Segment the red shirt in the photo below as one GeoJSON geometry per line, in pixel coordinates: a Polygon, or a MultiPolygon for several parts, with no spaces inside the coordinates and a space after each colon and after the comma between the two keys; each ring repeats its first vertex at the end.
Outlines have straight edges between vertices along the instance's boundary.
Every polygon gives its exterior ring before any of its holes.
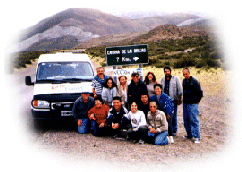
{"type": "Polygon", "coordinates": [[[96,121],[99,125],[100,124],[104,122],[105,124],[107,116],[110,109],[110,107],[104,104],[103,104],[101,108],[96,108],[96,106],[95,106],[88,111],[88,116],[89,118],[91,114],[94,114],[95,119],[96,117],[96,121]]]}

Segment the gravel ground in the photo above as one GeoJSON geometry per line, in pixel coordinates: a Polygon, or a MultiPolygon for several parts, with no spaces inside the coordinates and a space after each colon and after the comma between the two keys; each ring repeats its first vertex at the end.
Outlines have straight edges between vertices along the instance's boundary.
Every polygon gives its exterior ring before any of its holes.
{"type": "MultiPolygon", "coordinates": [[[[174,136],[174,144],[163,146],[157,146],[145,143],[144,145],[135,144],[130,141],[126,141],[116,140],[110,137],[95,137],[90,134],[78,134],[76,124],[72,121],[65,122],[61,121],[49,122],[37,129],[33,129],[33,122],[30,117],[31,117],[27,98],[26,96],[25,108],[20,117],[24,117],[27,113],[29,117],[25,117],[23,126],[21,128],[25,134],[19,136],[28,143],[27,147],[35,152],[35,156],[40,154],[47,158],[51,158],[51,161],[59,161],[58,167],[61,164],[80,164],[96,169],[88,169],[86,166],[87,171],[104,171],[103,168],[98,168],[100,163],[109,171],[112,169],[117,169],[111,171],[128,171],[128,169],[143,171],[147,171],[146,168],[151,169],[151,165],[154,169],[158,168],[163,169],[172,168],[181,164],[183,165],[188,163],[188,168],[191,162],[196,163],[205,161],[206,163],[210,162],[211,157],[220,157],[227,150],[229,142],[228,134],[232,129],[230,117],[231,116],[229,108],[232,106],[232,102],[227,98],[220,95],[205,95],[199,105],[200,116],[201,144],[194,144],[191,140],[183,139],[182,136],[186,135],[186,134],[183,124],[183,114],[182,105],[178,106],[178,131],[177,136],[174,136]],[[111,166],[116,166],[117,168],[111,168],[111,166]]],[[[18,71],[22,77],[31,70],[35,69],[32,64],[32,67],[18,71]]],[[[21,90],[25,90],[27,87],[20,85],[21,90]]],[[[21,95],[22,102],[24,97],[21,95]]],[[[22,95],[26,95],[25,91],[22,95]]],[[[31,94],[27,97],[31,98],[31,94]]],[[[22,83],[23,78],[20,78],[22,83]]]]}
{"type": "Polygon", "coordinates": [[[145,143],[144,145],[135,144],[130,141],[124,140],[126,141],[117,140],[110,137],[95,137],[90,134],[78,134],[76,130],[76,125],[71,121],[68,123],[53,123],[41,127],[41,129],[33,131],[30,142],[34,144],[36,148],[42,150],[42,149],[60,153],[64,156],[69,156],[75,159],[78,155],[79,159],[84,157],[93,159],[96,161],[122,162],[127,163],[133,162],[147,164],[155,162],[159,164],[167,165],[176,162],[183,162],[208,158],[211,155],[221,152],[223,152],[226,146],[226,137],[230,129],[228,123],[228,111],[225,106],[225,103],[230,104],[231,102],[220,97],[209,97],[205,96],[199,104],[200,112],[200,120],[201,140],[201,144],[195,144],[190,140],[181,138],[186,134],[183,124],[182,113],[182,105],[179,106],[178,111],[178,131],[177,136],[174,136],[175,143],[167,146],[157,146],[145,143]]]}

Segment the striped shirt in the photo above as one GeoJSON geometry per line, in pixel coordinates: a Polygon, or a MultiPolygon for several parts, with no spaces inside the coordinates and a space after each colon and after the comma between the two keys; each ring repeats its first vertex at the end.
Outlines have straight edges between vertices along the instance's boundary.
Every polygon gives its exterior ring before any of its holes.
{"type": "Polygon", "coordinates": [[[91,85],[95,90],[96,94],[100,96],[102,95],[102,91],[103,87],[101,83],[100,83],[96,80],[95,79],[92,81],[92,85],[91,85]]]}

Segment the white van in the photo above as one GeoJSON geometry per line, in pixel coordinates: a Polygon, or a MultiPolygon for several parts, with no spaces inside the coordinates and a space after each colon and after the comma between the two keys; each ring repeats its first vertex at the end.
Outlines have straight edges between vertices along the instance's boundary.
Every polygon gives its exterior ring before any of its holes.
{"type": "Polygon", "coordinates": [[[31,86],[29,85],[34,85],[34,92],[33,99],[31,103],[32,114],[34,119],[54,119],[69,118],[73,118],[72,109],[74,103],[77,98],[81,96],[81,93],[86,92],[93,96],[91,83],[94,77],[94,72],[92,64],[87,54],[61,53],[56,53],[54,54],[44,54],[40,55],[37,68],[36,75],[36,81],[32,82],[30,76],[26,76],[25,81],[26,85],[31,86]]]}

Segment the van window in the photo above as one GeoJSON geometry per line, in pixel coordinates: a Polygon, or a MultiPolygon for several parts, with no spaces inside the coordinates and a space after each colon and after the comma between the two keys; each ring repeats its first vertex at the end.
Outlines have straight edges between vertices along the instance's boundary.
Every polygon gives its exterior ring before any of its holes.
{"type": "Polygon", "coordinates": [[[93,78],[94,74],[93,70],[90,64],[91,63],[85,62],[43,62],[38,65],[36,80],[36,81],[47,80],[58,80],[75,78],[78,79],[84,79],[93,78]]]}

